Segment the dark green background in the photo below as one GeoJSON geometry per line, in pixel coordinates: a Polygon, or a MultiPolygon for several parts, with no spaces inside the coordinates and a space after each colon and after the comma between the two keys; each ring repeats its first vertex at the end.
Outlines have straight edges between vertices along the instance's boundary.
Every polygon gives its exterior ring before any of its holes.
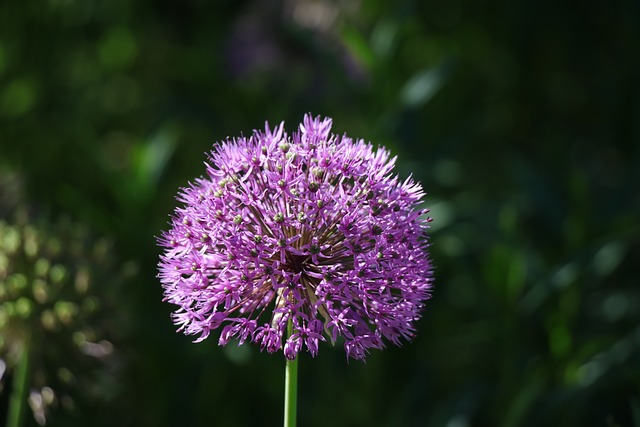
{"type": "Polygon", "coordinates": [[[111,332],[119,362],[117,387],[105,391],[106,400],[82,405],[75,413],[53,412],[50,425],[171,426],[235,426],[282,425],[283,356],[263,354],[254,346],[219,348],[214,338],[197,345],[174,331],[156,274],[157,250],[154,239],[166,225],[178,187],[204,172],[204,154],[215,141],[283,120],[291,131],[307,112],[334,117],[334,131],[388,146],[399,158],[399,174],[412,174],[424,184],[433,216],[432,256],[435,267],[435,290],[413,343],[371,354],[366,363],[346,362],[343,350],[322,344],[318,358],[301,357],[299,415],[300,426],[640,426],[640,82],[640,5],[637,1],[570,3],[551,1],[373,1],[3,0],[0,4],[0,168],[21,173],[26,179],[28,199],[52,217],[63,214],[90,225],[96,234],[113,237],[118,261],[136,263],[138,271],[125,286],[109,292],[118,328],[111,332]]]}

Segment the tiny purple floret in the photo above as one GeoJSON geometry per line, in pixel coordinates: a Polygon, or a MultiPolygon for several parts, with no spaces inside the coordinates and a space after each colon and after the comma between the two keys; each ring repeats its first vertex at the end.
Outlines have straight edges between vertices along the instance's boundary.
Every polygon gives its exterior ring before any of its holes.
{"type": "Polygon", "coordinates": [[[298,130],[288,136],[283,123],[271,130],[267,123],[264,131],[254,131],[253,136],[229,139],[214,146],[206,164],[206,176],[197,179],[179,192],[178,199],[181,203],[172,217],[169,228],[157,241],[163,249],[159,264],[159,274],[166,301],[177,306],[172,319],[186,335],[198,335],[197,342],[206,339],[213,330],[219,330],[219,345],[225,345],[233,339],[240,343],[253,342],[271,353],[282,350],[286,358],[292,360],[304,348],[314,356],[318,353],[319,341],[343,342],[347,357],[363,360],[371,349],[382,349],[387,341],[397,345],[414,337],[415,327],[432,289],[432,267],[428,255],[428,210],[417,210],[425,195],[420,184],[410,177],[402,181],[393,172],[395,160],[385,148],[331,133],[332,119],[306,115],[298,130]]]}

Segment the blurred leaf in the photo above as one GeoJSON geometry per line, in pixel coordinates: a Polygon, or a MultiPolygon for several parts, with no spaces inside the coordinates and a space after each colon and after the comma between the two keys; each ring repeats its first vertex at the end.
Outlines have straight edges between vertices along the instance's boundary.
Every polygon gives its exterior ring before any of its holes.
{"type": "Polygon", "coordinates": [[[0,77],[1,77],[5,70],[7,62],[7,55],[6,51],[5,46],[2,40],[0,38],[0,77]]]}
{"type": "Polygon", "coordinates": [[[382,61],[388,60],[391,56],[395,48],[398,30],[398,22],[387,19],[386,20],[382,20],[375,25],[371,35],[371,48],[377,57],[382,61]]]}
{"type": "Polygon", "coordinates": [[[136,57],[137,53],[137,43],[130,31],[126,27],[118,26],[110,29],[105,33],[100,42],[98,50],[99,59],[105,68],[111,70],[120,70],[128,68],[132,64],[136,57]]]}
{"type": "Polygon", "coordinates": [[[13,80],[5,87],[0,96],[0,111],[5,117],[16,118],[27,114],[35,105],[37,97],[37,90],[33,79],[25,78],[19,78],[13,80]]]}
{"type": "Polygon", "coordinates": [[[342,41],[350,52],[359,62],[364,67],[369,70],[375,65],[375,56],[368,42],[358,30],[352,27],[345,27],[340,34],[342,41]]]}
{"type": "Polygon", "coordinates": [[[598,250],[593,259],[593,268],[596,273],[601,276],[608,276],[623,260],[625,253],[625,249],[621,242],[611,242],[608,243],[598,250]]]}
{"type": "Polygon", "coordinates": [[[415,108],[426,104],[445,83],[446,73],[446,68],[445,63],[441,63],[438,67],[422,70],[417,73],[407,81],[402,89],[400,96],[400,100],[403,105],[410,108],[415,108]]]}
{"type": "Polygon", "coordinates": [[[147,193],[151,191],[155,191],[159,180],[172,154],[175,149],[177,140],[175,132],[169,127],[165,127],[160,130],[144,144],[140,145],[134,156],[132,165],[134,173],[136,185],[140,191],[147,193]]]}

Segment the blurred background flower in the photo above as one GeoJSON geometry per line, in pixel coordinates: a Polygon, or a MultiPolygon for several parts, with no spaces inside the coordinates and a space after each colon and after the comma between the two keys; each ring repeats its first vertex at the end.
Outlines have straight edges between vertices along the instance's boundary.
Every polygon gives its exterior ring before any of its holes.
{"type": "Polygon", "coordinates": [[[120,287],[123,276],[114,266],[111,254],[112,246],[106,239],[91,239],[87,228],[64,219],[51,223],[34,217],[20,198],[20,178],[12,174],[5,174],[0,177],[0,211],[7,213],[9,218],[0,220],[0,367],[0,381],[4,406],[2,421],[8,416],[15,416],[17,410],[9,400],[9,395],[21,389],[35,421],[42,426],[50,420],[81,417],[85,406],[109,403],[118,391],[119,364],[111,341],[118,316],[107,297],[120,287]],[[59,415],[58,408],[63,409],[63,414],[59,415]]]}
{"type": "MultiPolygon", "coordinates": [[[[0,2],[0,166],[24,175],[27,199],[54,218],[62,214],[113,240],[116,261],[135,260],[141,270],[108,313],[123,315],[122,330],[126,337],[117,347],[126,369],[110,412],[120,425],[259,425],[281,419],[281,360],[243,346],[192,345],[190,339],[175,333],[157,281],[155,237],[166,225],[178,187],[190,179],[213,142],[269,122],[295,123],[307,111],[333,117],[335,128],[387,147],[397,156],[401,177],[411,174],[428,189],[434,221],[432,255],[438,279],[429,314],[416,325],[420,333],[412,344],[369,355],[365,366],[346,365],[340,352],[325,352],[300,365],[300,425],[323,425],[329,401],[334,425],[417,426],[639,425],[640,414],[640,293],[637,283],[640,254],[640,95],[639,86],[640,10],[634,0],[573,6],[548,0],[512,2],[471,1],[291,0],[148,1],[9,0],[0,2]],[[260,411],[246,411],[246,401],[259,402],[260,411]]],[[[100,423],[98,404],[82,418],[100,423]]]]}

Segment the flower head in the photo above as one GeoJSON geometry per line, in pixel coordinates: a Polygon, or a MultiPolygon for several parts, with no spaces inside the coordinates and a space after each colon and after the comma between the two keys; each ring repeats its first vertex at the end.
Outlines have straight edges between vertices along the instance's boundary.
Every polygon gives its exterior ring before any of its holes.
{"type": "Polygon", "coordinates": [[[348,357],[364,359],[370,348],[383,348],[387,340],[399,346],[402,339],[411,339],[425,302],[430,296],[432,269],[427,252],[427,211],[416,210],[424,195],[421,186],[410,178],[403,181],[393,174],[394,160],[386,149],[331,133],[332,121],[306,115],[297,132],[287,136],[282,123],[273,130],[267,124],[264,132],[255,131],[251,137],[230,139],[215,146],[206,164],[207,174],[180,191],[178,198],[184,205],[176,209],[170,228],[157,240],[164,249],[159,262],[159,277],[164,288],[165,300],[177,306],[172,318],[184,333],[204,339],[215,329],[220,329],[219,344],[225,345],[232,339],[254,342],[269,352],[283,351],[287,359],[293,359],[303,347],[316,356],[320,341],[342,339],[348,357]]]}

